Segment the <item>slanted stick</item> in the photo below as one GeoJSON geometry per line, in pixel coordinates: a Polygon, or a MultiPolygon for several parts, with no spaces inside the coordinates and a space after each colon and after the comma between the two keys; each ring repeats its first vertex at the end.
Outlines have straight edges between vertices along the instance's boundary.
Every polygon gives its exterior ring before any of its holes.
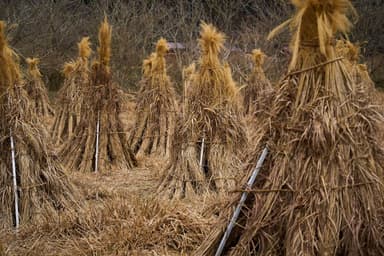
{"type": "Polygon", "coordinates": [[[15,226],[17,230],[19,227],[19,205],[18,195],[17,176],[16,166],[15,157],[15,150],[13,137],[12,132],[12,130],[10,130],[10,140],[11,150],[12,170],[13,181],[15,208],[15,226]]]}

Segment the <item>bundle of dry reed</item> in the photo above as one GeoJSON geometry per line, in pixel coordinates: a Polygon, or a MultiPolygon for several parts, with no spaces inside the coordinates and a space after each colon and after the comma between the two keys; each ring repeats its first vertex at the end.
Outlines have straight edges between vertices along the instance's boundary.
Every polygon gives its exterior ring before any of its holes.
{"type": "Polygon", "coordinates": [[[249,77],[247,85],[243,90],[244,104],[244,113],[254,116],[260,116],[264,114],[269,109],[273,94],[274,90],[269,80],[265,74],[262,66],[264,63],[266,55],[259,49],[254,49],[252,52],[252,59],[254,63],[254,67],[252,72],[249,77]]]}
{"type": "Polygon", "coordinates": [[[64,145],[60,153],[66,166],[71,170],[86,172],[99,170],[105,172],[110,172],[113,168],[124,169],[129,169],[136,165],[136,160],[129,146],[124,126],[119,118],[121,112],[127,98],[122,90],[119,89],[117,85],[112,82],[112,74],[109,66],[111,53],[111,37],[112,29],[105,17],[100,27],[99,32],[99,38],[98,59],[93,63],[89,85],[84,88],[83,96],[84,100],[81,106],[80,121],[75,129],[74,134],[64,145]]]}
{"type": "MultiPolygon", "coordinates": [[[[282,80],[272,107],[272,127],[265,135],[271,153],[258,178],[256,185],[249,190],[252,196],[248,200],[225,247],[225,253],[230,255],[384,255],[383,224],[383,170],[384,152],[377,142],[378,125],[383,122],[383,117],[375,106],[371,104],[366,89],[358,85],[351,75],[351,70],[336,53],[333,37],[338,32],[346,32],[351,26],[346,13],[353,8],[349,0],[294,0],[297,11],[296,15],[272,32],[273,35],[289,24],[295,31],[291,45],[293,53],[287,76],[282,80]]],[[[229,204],[223,219],[197,251],[195,255],[212,255],[216,249],[227,223],[227,219],[232,213],[232,206],[238,202],[238,195],[229,204]]],[[[259,150],[266,145],[260,144],[259,150]]]]}
{"type": "Polygon", "coordinates": [[[140,89],[137,96],[136,115],[136,122],[133,133],[131,134],[130,141],[132,148],[138,159],[142,158],[147,155],[153,155],[168,158],[170,154],[172,143],[172,139],[175,131],[176,115],[177,108],[176,97],[173,85],[167,73],[166,68],[165,55],[168,50],[167,40],[161,38],[157,43],[156,48],[156,52],[143,62],[143,77],[140,83],[140,89]]]}
{"type": "Polygon", "coordinates": [[[59,214],[62,210],[71,210],[77,208],[78,196],[77,191],[66,175],[51,147],[48,134],[33,108],[25,88],[25,82],[21,77],[18,61],[18,56],[9,47],[4,33],[5,27],[4,23],[0,21],[0,114],[1,118],[0,127],[0,182],[1,186],[0,191],[1,204],[0,211],[0,226],[14,226],[19,220],[22,225],[30,222],[34,223],[52,218],[57,219],[59,214]],[[16,215],[18,209],[19,216],[16,215]]]}
{"type": "Polygon", "coordinates": [[[58,93],[58,110],[54,122],[51,135],[54,143],[57,145],[61,144],[72,137],[75,129],[80,122],[80,112],[82,104],[84,100],[84,89],[88,86],[90,81],[89,58],[91,54],[90,42],[88,37],[84,37],[78,44],[79,55],[76,61],[72,61],[64,64],[63,71],[65,77],[64,84],[58,93]]]}
{"type": "Polygon", "coordinates": [[[42,79],[42,76],[38,67],[39,59],[37,58],[27,58],[26,61],[28,65],[28,71],[26,77],[26,83],[25,88],[28,94],[31,99],[32,107],[38,116],[42,117],[44,120],[53,116],[54,114],[54,110],[50,105],[46,87],[42,79]]]}
{"type": "Polygon", "coordinates": [[[199,42],[202,53],[198,69],[194,71],[193,65],[190,69],[191,73],[185,72],[186,84],[182,119],[177,126],[171,158],[165,169],[164,175],[159,188],[167,197],[183,198],[210,192],[210,191],[225,194],[235,186],[239,171],[239,158],[247,143],[239,108],[238,91],[232,78],[230,67],[222,63],[219,58],[219,52],[223,47],[224,35],[216,30],[213,26],[202,23],[201,28],[201,38],[199,42]]]}
{"type": "Polygon", "coordinates": [[[375,99],[375,103],[380,103],[376,96],[377,92],[375,85],[369,74],[368,68],[366,64],[360,63],[361,51],[360,46],[351,42],[347,40],[337,40],[336,45],[336,52],[339,57],[344,57],[343,61],[345,62],[346,67],[347,67],[354,82],[359,88],[364,88],[365,91],[372,94],[370,95],[375,99]]]}

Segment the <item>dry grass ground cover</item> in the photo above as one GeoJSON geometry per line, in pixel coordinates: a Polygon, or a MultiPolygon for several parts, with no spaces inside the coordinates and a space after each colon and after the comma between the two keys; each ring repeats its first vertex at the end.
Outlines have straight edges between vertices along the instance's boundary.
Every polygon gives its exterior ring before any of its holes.
{"type": "Polygon", "coordinates": [[[154,198],[155,186],[159,177],[153,174],[153,170],[142,168],[135,168],[129,172],[116,170],[112,173],[95,175],[91,173],[75,173],[72,177],[78,186],[82,188],[81,194],[86,198],[89,207],[87,211],[73,219],[62,218],[48,221],[38,226],[26,226],[19,230],[17,236],[13,230],[3,230],[0,235],[0,241],[7,255],[116,255],[189,255],[193,249],[200,244],[208,229],[208,225],[213,221],[212,217],[204,216],[203,211],[212,200],[208,198],[205,203],[201,201],[173,202],[159,200],[154,198]]]}

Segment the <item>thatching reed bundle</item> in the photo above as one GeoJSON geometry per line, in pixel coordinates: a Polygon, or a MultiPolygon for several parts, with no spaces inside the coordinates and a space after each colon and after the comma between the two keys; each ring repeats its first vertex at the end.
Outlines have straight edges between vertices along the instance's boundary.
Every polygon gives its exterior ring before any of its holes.
{"type": "Polygon", "coordinates": [[[205,193],[210,191],[225,194],[234,187],[236,178],[239,174],[238,167],[241,148],[246,148],[246,140],[239,108],[238,91],[232,78],[229,66],[222,64],[219,58],[219,52],[223,47],[224,35],[216,30],[212,25],[202,24],[199,42],[202,54],[198,68],[194,71],[192,65],[190,74],[186,73],[186,82],[183,118],[177,126],[171,160],[165,169],[164,175],[159,189],[168,197],[183,198],[205,193]]]}
{"type": "Polygon", "coordinates": [[[161,38],[157,43],[156,48],[156,52],[143,62],[143,77],[140,83],[140,89],[137,96],[136,115],[136,123],[130,139],[130,143],[133,151],[139,159],[147,155],[153,155],[168,158],[170,154],[172,144],[172,140],[175,130],[177,103],[174,88],[169,76],[167,75],[165,57],[168,50],[167,40],[161,38]]]}
{"type": "Polygon", "coordinates": [[[118,88],[118,86],[112,83],[112,74],[110,69],[111,45],[111,39],[112,29],[105,17],[100,27],[99,32],[99,36],[98,59],[93,63],[89,85],[85,87],[83,95],[84,100],[81,106],[80,121],[75,129],[74,134],[71,139],[67,140],[60,152],[64,162],[68,169],[85,172],[98,170],[108,172],[113,168],[128,169],[136,165],[136,160],[129,146],[124,127],[119,117],[125,103],[126,98],[123,91],[118,88]]]}
{"type": "MultiPolygon", "coordinates": [[[[383,121],[383,117],[371,103],[366,91],[353,81],[349,68],[342,59],[337,57],[333,37],[337,32],[346,32],[351,26],[346,14],[352,6],[348,0],[307,0],[305,1],[293,1],[297,9],[297,14],[283,25],[290,25],[295,31],[291,45],[293,53],[288,75],[282,80],[272,107],[272,128],[265,134],[264,141],[269,139],[270,154],[258,178],[255,186],[250,189],[251,194],[226,245],[225,251],[227,255],[384,255],[383,224],[383,163],[384,153],[377,140],[378,124],[383,121]]],[[[216,228],[194,255],[212,255],[216,249],[232,211],[232,206],[238,202],[239,195],[228,206],[226,219],[216,228]]],[[[258,154],[261,148],[265,146],[263,141],[254,153],[258,154]]]]}
{"type": "Polygon", "coordinates": [[[254,49],[252,52],[252,58],[254,66],[252,72],[249,76],[247,86],[243,89],[244,101],[244,110],[245,114],[249,114],[255,116],[261,115],[269,108],[273,93],[273,88],[269,80],[266,76],[264,72],[263,66],[265,59],[266,55],[259,49],[254,49]]]}
{"type": "Polygon", "coordinates": [[[10,226],[15,223],[15,197],[13,184],[13,171],[11,157],[11,137],[14,142],[15,150],[16,183],[18,188],[17,193],[18,197],[17,204],[19,208],[21,225],[31,221],[39,221],[46,218],[58,218],[59,210],[70,210],[77,203],[77,193],[71,182],[69,181],[51,148],[47,133],[35,111],[25,89],[25,82],[21,77],[17,56],[8,46],[4,33],[5,23],[0,22],[0,112],[1,119],[0,126],[0,149],[2,153],[0,157],[0,182],[1,186],[0,193],[1,202],[0,213],[0,226],[10,226]]]}
{"type": "Polygon", "coordinates": [[[48,118],[54,116],[54,110],[50,105],[46,87],[43,80],[42,81],[42,76],[38,67],[39,62],[39,58],[27,58],[26,61],[28,65],[28,71],[26,77],[26,84],[25,88],[28,94],[31,99],[32,107],[37,114],[39,116],[43,118],[48,118]]]}
{"type": "Polygon", "coordinates": [[[58,145],[69,139],[73,136],[75,128],[77,127],[80,122],[80,112],[84,97],[84,90],[88,85],[90,81],[89,58],[91,54],[90,42],[88,37],[84,37],[78,44],[78,57],[76,61],[72,61],[64,64],[63,71],[65,78],[63,86],[58,93],[57,102],[58,100],[58,110],[55,117],[51,135],[54,143],[58,145]]]}
{"type": "Polygon", "coordinates": [[[336,47],[337,56],[344,57],[345,64],[350,72],[350,74],[355,83],[359,85],[359,87],[363,88],[369,91],[375,91],[375,86],[369,74],[368,68],[366,64],[360,63],[360,57],[361,53],[360,46],[356,44],[354,44],[347,40],[337,40],[336,47]]]}

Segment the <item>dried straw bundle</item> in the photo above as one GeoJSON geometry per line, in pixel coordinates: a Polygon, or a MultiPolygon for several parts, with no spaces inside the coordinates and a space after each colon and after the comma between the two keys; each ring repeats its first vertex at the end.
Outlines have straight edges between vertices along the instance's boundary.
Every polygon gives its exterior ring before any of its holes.
{"type": "Polygon", "coordinates": [[[268,78],[266,77],[262,66],[264,62],[266,55],[259,49],[254,49],[252,52],[252,57],[254,64],[253,71],[249,77],[247,86],[243,89],[244,101],[244,108],[245,114],[249,114],[253,116],[258,116],[265,112],[269,108],[273,93],[273,88],[268,78]]]}
{"type": "Polygon", "coordinates": [[[93,63],[90,84],[86,87],[83,94],[84,100],[81,107],[81,119],[79,124],[75,129],[74,136],[65,143],[60,153],[66,166],[71,170],[76,170],[84,172],[92,171],[96,171],[96,161],[98,164],[98,168],[102,171],[110,171],[113,167],[118,168],[129,169],[136,165],[136,161],[127,141],[126,135],[124,131],[124,127],[119,117],[127,98],[121,90],[116,85],[112,83],[112,77],[109,64],[111,53],[111,37],[112,29],[105,17],[100,27],[99,32],[99,37],[98,60],[93,63]],[[97,123],[99,123],[99,141],[98,148],[96,144],[97,132],[97,123]],[[98,156],[95,155],[98,151],[98,156]]]}
{"type": "Polygon", "coordinates": [[[58,218],[59,210],[69,210],[74,207],[77,201],[77,191],[67,177],[48,143],[48,134],[33,108],[25,88],[25,83],[21,78],[17,55],[8,47],[4,32],[5,24],[0,22],[0,115],[2,119],[0,123],[0,149],[2,153],[0,157],[0,196],[1,200],[0,217],[1,226],[11,226],[15,217],[15,199],[12,184],[13,177],[12,171],[10,137],[14,139],[16,155],[16,174],[18,189],[20,220],[21,224],[31,221],[37,221],[47,218],[58,218]]]}
{"type": "Polygon", "coordinates": [[[58,93],[58,110],[54,122],[51,135],[54,143],[58,145],[69,139],[73,136],[74,131],[80,122],[80,111],[84,98],[84,94],[83,90],[88,86],[90,81],[89,58],[91,54],[90,42],[88,37],[84,37],[78,44],[79,55],[76,61],[72,61],[65,64],[63,68],[63,72],[65,76],[64,84],[58,93]]]}
{"type": "MultiPolygon", "coordinates": [[[[384,153],[376,138],[379,123],[383,121],[383,116],[372,106],[365,90],[359,87],[352,78],[348,66],[336,56],[333,37],[337,31],[346,32],[350,26],[346,13],[352,7],[349,0],[293,1],[297,9],[297,14],[285,24],[296,30],[293,40],[293,56],[288,74],[282,81],[273,104],[272,130],[265,135],[265,139],[270,138],[269,148],[271,152],[244,208],[224,251],[229,255],[384,255],[383,224],[383,169],[384,153]]],[[[216,250],[228,219],[215,229],[194,255],[211,255],[216,250]]],[[[239,195],[228,205],[226,218],[232,214],[232,206],[238,202],[239,195]]],[[[260,144],[259,149],[265,146],[260,144]]]]}
{"type": "Polygon", "coordinates": [[[230,189],[234,187],[236,178],[239,174],[238,172],[239,158],[242,148],[246,147],[246,138],[239,109],[238,91],[232,78],[229,66],[223,65],[219,59],[219,52],[223,47],[224,35],[220,33],[213,26],[202,23],[201,28],[201,38],[199,42],[202,52],[199,69],[194,71],[193,65],[188,72],[184,72],[186,80],[183,120],[177,126],[171,160],[167,166],[159,190],[169,197],[182,198],[213,191],[225,194],[230,189]],[[202,167],[199,163],[201,151],[202,153],[202,167]],[[201,148],[204,140],[204,149],[201,148]]]}
{"type": "Polygon", "coordinates": [[[48,118],[54,116],[54,110],[50,105],[48,96],[46,88],[44,83],[42,79],[42,76],[38,67],[39,59],[37,58],[27,58],[26,61],[28,65],[28,71],[26,77],[26,84],[25,88],[28,94],[32,101],[32,106],[37,115],[43,118],[48,118]]]}
{"type": "Polygon", "coordinates": [[[169,76],[167,75],[166,68],[165,55],[168,50],[167,40],[161,38],[157,43],[156,48],[156,52],[143,62],[143,77],[140,83],[140,90],[137,95],[136,116],[136,122],[133,133],[131,134],[130,143],[134,152],[139,159],[147,155],[155,155],[168,158],[170,154],[172,144],[172,140],[175,130],[177,103],[174,88],[169,76]]]}
{"type": "Polygon", "coordinates": [[[359,46],[354,44],[347,40],[337,40],[336,47],[337,56],[344,57],[344,61],[346,66],[350,72],[350,74],[355,84],[357,84],[359,88],[364,88],[367,92],[371,92],[374,98],[376,92],[375,85],[370,76],[368,71],[368,67],[364,64],[359,63],[360,59],[360,53],[361,51],[359,46]]]}

